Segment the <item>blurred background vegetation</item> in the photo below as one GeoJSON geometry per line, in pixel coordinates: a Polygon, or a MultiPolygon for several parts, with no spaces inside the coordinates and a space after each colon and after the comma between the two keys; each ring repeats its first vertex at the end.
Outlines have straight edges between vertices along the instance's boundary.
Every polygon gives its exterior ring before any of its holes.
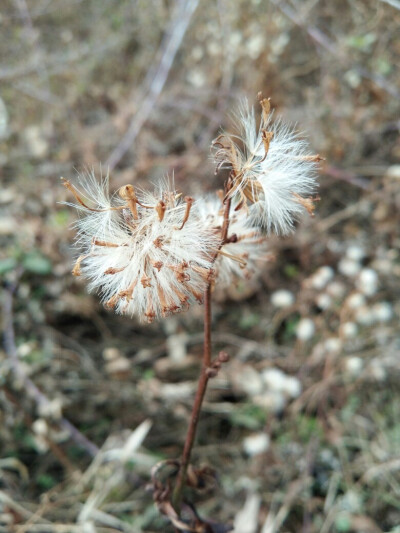
{"type": "Polygon", "coordinates": [[[59,180],[93,167],[99,173],[110,168],[112,190],[130,182],[144,185],[174,171],[176,187],[189,195],[219,188],[208,146],[244,96],[255,103],[258,90],[270,97],[277,113],[306,133],[313,150],[327,159],[321,168],[319,205],[314,219],[304,221],[293,238],[271,239],[270,248],[275,260],[267,264],[259,282],[216,295],[214,314],[215,348],[228,350],[233,359],[210,385],[193,460],[218,469],[220,485],[201,496],[200,512],[219,520],[234,522],[236,533],[283,533],[400,532],[400,340],[399,335],[400,245],[400,85],[399,0],[236,0],[2,0],[0,12],[0,235],[4,347],[0,352],[0,532],[143,532],[170,531],[146,491],[151,466],[160,459],[180,456],[198,372],[201,343],[201,308],[150,326],[108,313],[70,272],[75,252],[71,246],[75,211],[59,203],[69,199],[59,180]]]}

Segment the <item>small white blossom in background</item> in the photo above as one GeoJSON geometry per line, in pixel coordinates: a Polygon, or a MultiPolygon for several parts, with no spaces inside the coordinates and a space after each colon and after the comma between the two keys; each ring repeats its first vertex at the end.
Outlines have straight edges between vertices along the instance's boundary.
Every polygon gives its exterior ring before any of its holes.
{"type": "Polygon", "coordinates": [[[363,268],[360,273],[356,283],[357,287],[361,292],[367,296],[372,296],[377,292],[378,286],[378,276],[375,270],[368,268],[363,268]]]}
{"type": "Polygon", "coordinates": [[[262,377],[256,369],[250,365],[243,365],[240,370],[240,372],[232,372],[232,382],[235,388],[240,391],[251,397],[255,396],[262,393],[263,389],[263,382],[262,377]]]}
{"type": "Polygon", "coordinates": [[[43,418],[39,418],[33,422],[32,426],[33,434],[33,439],[36,450],[40,453],[46,453],[49,449],[49,428],[47,422],[43,418]]]}
{"type": "Polygon", "coordinates": [[[118,359],[122,356],[122,354],[118,348],[114,347],[108,347],[103,350],[102,355],[103,359],[108,362],[118,359]]]}
{"type": "Polygon", "coordinates": [[[271,391],[266,391],[261,394],[257,395],[252,398],[253,402],[267,411],[272,413],[277,414],[281,413],[284,409],[287,403],[287,399],[282,392],[270,390],[271,391]]]}
{"type": "Polygon", "coordinates": [[[340,260],[338,265],[338,269],[340,273],[347,277],[356,277],[359,273],[361,270],[361,266],[358,261],[345,257],[340,260]]]}
{"type": "Polygon", "coordinates": [[[313,275],[310,279],[310,285],[315,289],[320,290],[326,287],[329,281],[331,281],[334,276],[334,271],[331,267],[327,266],[323,266],[318,269],[313,275]]]}
{"type": "Polygon", "coordinates": [[[282,289],[276,291],[272,293],[271,298],[271,304],[278,308],[284,308],[289,307],[294,304],[295,300],[295,298],[292,292],[288,290],[282,289]]]}
{"type": "Polygon", "coordinates": [[[375,318],[378,322],[387,322],[391,320],[393,316],[393,309],[390,303],[388,302],[379,302],[375,304],[374,304],[372,308],[372,312],[375,318]]]}
{"type": "Polygon", "coordinates": [[[105,369],[107,373],[113,376],[129,375],[129,371],[131,370],[131,362],[126,357],[121,357],[107,362],[105,365],[105,369]]]}
{"type": "Polygon", "coordinates": [[[351,260],[358,262],[362,261],[365,257],[366,255],[365,250],[359,245],[355,244],[349,246],[346,251],[346,256],[351,260]]]}
{"type": "Polygon", "coordinates": [[[272,120],[269,101],[259,95],[262,108],[262,116],[259,128],[257,128],[254,110],[248,106],[247,102],[243,102],[242,107],[237,117],[238,127],[238,135],[223,134],[214,141],[216,161],[219,167],[231,169],[231,177],[233,181],[231,196],[239,199],[239,204],[250,202],[249,215],[254,224],[259,225],[268,233],[274,232],[283,235],[293,232],[295,221],[305,212],[313,213],[313,201],[310,197],[316,190],[317,163],[321,158],[311,155],[306,141],[302,140],[295,131],[280,120],[272,120]],[[241,148],[237,142],[241,143],[241,148]]]}
{"type": "Polygon", "coordinates": [[[286,379],[286,374],[278,368],[267,368],[262,373],[262,378],[264,382],[267,386],[269,390],[279,391],[280,392],[283,390],[286,379]]]}
{"type": "Polygon", "coordinates": [[[384,258],[378,258],[374,260],[371,264],[371,265],[374,269],[375,270],[382,274],[387,276],[388,275],[392,274],[393,270],[393,261],[387,258],[383,257],[384,258]]]}
{"type": "Polygon", "coordinates": [[[348,374],[352,377],[358,377],[363,369],[364,363],[363,359],[357,356],[350,356],[352,357],[348,357],[345,361],[345,368],[348,374]]]}
{"type": "Polygon", "coordinates": [[[291,398],[294,399],[300,396],[300,395],[302,391],[302,385],[299,379],[293,376],[287,376],[285,383],[284,382],[283,392],[291,398]]]}
{"type": "Polygon", "coordinates": [[[326,288],[326,292],[333,298],[337,300],[341,299],[345,294],[346,292],[346,288],[344,284],[342,282],[338,281],[333,281],[328,284],[326,288]]]}
{"type": "Polygon", "coordinates": [[[346,299],[345,304],[349,309],[357,309],[365,305],[366,301],[364,295],[358,292],[356,292],[352,294],[346,299]]]}
{"type": "Polygon", "coordinates": [[[385,380],[387,377],[387,371],[384,366],[382,362],[377,358],[376,358],[372,360],[371,360],[368,366],[368,372],[372,378],[376,380],[381,382],[385,380]]]}
{"type": "Polygon", "coordinates": [[[248,436],[244,439],[243,444],[243,448],[246,454],[250,456],[258,455],[267,451],[270,445],[270,439],[268,435],[264,433],[255,433],[248,436]]]}
{"type": "Polygon", "coordinates": [[[363,326],[369,326],[373,325],[376,321],[375,316],[371,308],[366,305],[360,306],[362,307],[357,308],[355,312],[355,316],[356,322],[363,326]]]}
{"type": "Polygon", "coordinates": [[[32,424],[32,429],[36,435],[43,437],[48,435],[49,432],[49,428],[47,422],[42,418],[40,418],[35,420],[32,424]]]}
{"type": "Polygon", "coordinates": [[[296,331],[296,335],[299,341],[308,341],[312,339],[314,335],[315,331],[315,325],[312,319],[308,318],[302,318],[297,325],[296,331]]]}
{"type": "Polygon", "coordinates": [[[325,342],[324,347],[325,345],[325,350],[329,353],[338,353],[341,351],[342,347],[342,343],[340,339],[336,337],[332,337],[328,339],[325,342]]]}
{"type": "Polygon", "coordinates": [[[332,303],[332,298],[326,293],[321,293],[323,294],[319,294],[316,298],[316,303],[318,307],[322,310],[326,310],[329,309],[332,303]]]}
{"type": "Polygon", "coordinates": [[[286,396],[293,399],[297,398],[301,394],[302,388],[301,382],[297,378],[293,376],[289,376],[279,369],[275,368],[270,368],[262,371],[262,376],[263,380],[269,391],[273,391],[278,393],[282,393],[286,396]]]}
{"type": "Polygon", "coordinates": [[[344,322],[340,327],[340,331],[343,336],[344,337],[350,339],[350,338],[354,338],[357,336],[358,330],[357,325],[353,322],[344,322]]]}
{"type": "Polygon", "coordinates": [[[24,343],[18,346],[17,351],[18,357],[23,358],[24,358],[30,355],[34,349],[34,345],[32,343],[26,342],[28,343],[24,343]]]}
{"type": "Polygon", "coordinates": [[[74,268],[74,275],[83,275],[90,280],[89,290],[100,290],[104,304],[122,314],[137,315],[150,321],[186,308],[195,301],[201,302],[203,292],[213,276],[212,260],[218,249],[219,240],[217,235],[201,224],[194,201],[187,196],[183,201],[167,183],[162,183],[154,193],[137,191],[130,185],[121,188],[118,195],[108,196],[108,180],[99,183],[91,173],[87,180],[81,179],[81,183],[85,185],[83,194],[77,191],[68,181],[64,183],[78,201],[77,208],[85,214],[77,223],[78,232],[77,243],[82,252],[74,268]]]}

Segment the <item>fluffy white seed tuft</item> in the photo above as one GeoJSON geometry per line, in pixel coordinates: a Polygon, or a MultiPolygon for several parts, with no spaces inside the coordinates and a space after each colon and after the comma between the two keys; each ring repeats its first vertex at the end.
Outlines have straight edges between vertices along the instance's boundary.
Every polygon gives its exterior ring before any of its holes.
{"type": "Polygon", "coordinates": [[[81,177],[82,194],[69,183],[65,182],[66,187],[73,192],[78,202],[76,206],[84,215],[76,224],[78,229],[77,244],[82,252],[74,268],[74,275],[84,275],[89,281],[89,290],[101,292],[104,304],[119,313],[131,315],[136,314],[143,320],[151,321],[186,308],[195,301],[201,302],[203,292],[213,275],[212,263],[219,246],[218,236],[200,223],[197,207],[192,198],[187,197],[182,200],[167,182],[161,183],[154,192],[138,192],[130,185],[121,188],[111,199],[108,194],[108,177],[98,183],[91,172],[86,181],[81,177]]]}
{"type": "Polygon", "coordinates": [[[251,204],[249,214],[254,223],[261,226],[269,233],[273,232],[284,235],[294,231],[294,222],[307,210],[311,215],[314,207],[310,196],[315,192],[316,184],[317,164],[320,158],[310,154],[307,143],[291,127],[284,124],[282,120],[273,120],[269,110],[269,102],[263,98],[262,103],[263,111],[260,127],[257,128],[254,110],[248,106],[247,101],[243,102],[237,118],[239,134],[234,136],[222,135],[213,143],[216,149],[215,158],[219,168],[230,168],[233,181],[232,194],[241,197],[240,201],[249,200],[251,204]]]}

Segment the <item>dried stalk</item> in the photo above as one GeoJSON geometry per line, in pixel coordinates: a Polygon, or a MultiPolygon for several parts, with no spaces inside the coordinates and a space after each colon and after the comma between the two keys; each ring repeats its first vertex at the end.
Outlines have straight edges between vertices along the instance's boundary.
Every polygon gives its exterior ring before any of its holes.
{"type": "MultiPolygon", "coordinates": [[[[211,341],[211,281],[208,285],[204,295],[204,342],[202,367],[194,402],[179,469],[172,497],[172,504],[176,512],[179,514],[182,502],[183,490],[186,482],[187,472],[190,462],[191,455],[203,402],[209,379],[215,375],[212,368],[211,341]]],[[[225,187],[225,203],[224,216],[221,234],[221,243],[220,248],[226,243],[228,234],[230,217],[231,199],[229,195],[233,180],[229,179],[225,187]]]]}
{"type": "Polygon", "coordinates": [[[119,143],[115,148],[106,161],[106,165],[111,171],[115,168],[126,153],[132,146],[142,127],[147,120],[150,114],[154,109],[157,100],[166,82],[176,55],[181,45],[192,16],[198,5],[199,0],[188,0],[187,3],[177,0],[169,29],[169,31],[161,43],[159,51],[162,55],[157,69],[151,68],[148,73],[147,77],[151,80],[149,86],[145,88],[145,96],[138,111],[133,118],[127,131],[119,143]]]}

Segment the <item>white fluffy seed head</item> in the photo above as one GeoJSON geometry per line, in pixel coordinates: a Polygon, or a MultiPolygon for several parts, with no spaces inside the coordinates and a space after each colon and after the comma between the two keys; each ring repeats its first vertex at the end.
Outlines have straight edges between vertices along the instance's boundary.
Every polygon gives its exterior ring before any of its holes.
{"type": "MultiPolygon", "coordinates": [[[[242,279],[248,279],[257,276],[268,257],[266,238],[260,232],[259,228],[249,223],[246,211],[242,209],[235,211],[233,205],[230,216],[229,235],[233,240],[223,245],[219,251],[214,266],[217,285],[223,288],[242,279]]],[[[217,196],[210,195],[197,199],[198,213],[204,227],[214,233],[219,234],[223,223],[223,206],[217,196]]]]}
{"type": "Polygon", "coordinates": [[[82,253],[75,266],[74,273],[78,275],[83,274],[89,281],[89,290],[99,291],[106,306],[121,314],[138,315],[140,319],[150,321],[187,308],[194,301],[201,301],[203,292],[213,275],[212,262],[219,245],[218,235],[201,225],[195,202],[190,198],[181,199],[167,182],[161,183],[154,192],[138,192],[130,185],[121,188],[111,199],[108,194],[108,178],[100,182],[96,181],[94,175],[89,174],[86,181],[82,177],[80,182],[84,192],[82,196],[68,181],[64,184],[72,191],[78,201],[77,207],[85,215],[75,224],[78,230],[77,243],[82,253]]]}
{"type": "Polygon", "coordinates": [[[249,200],[251,204],[249,214],[254,223],[263,227],[268,233],[273,232],[284,235],[294,231],[294,222],[306,211],[312,214],[313,208],[312,199],[308,197],[315,192],[318,156],[312,156],[309,151],[307,142],[301,139],[294,129],[286,125],[280,120],[273,120],[269,110],[268,100],[263,100],[263,111],[260,125],[257,129],[254,111],[244,100],[237,116],[238,134],[233,136],[223,134],[213,143],[216,149],[215,158],[219,168],[230,168],[233,181],[232,194],[239,195],[241,200],[249,200]],[[268,110],[264,107],[268,105],[268,110]]]}

